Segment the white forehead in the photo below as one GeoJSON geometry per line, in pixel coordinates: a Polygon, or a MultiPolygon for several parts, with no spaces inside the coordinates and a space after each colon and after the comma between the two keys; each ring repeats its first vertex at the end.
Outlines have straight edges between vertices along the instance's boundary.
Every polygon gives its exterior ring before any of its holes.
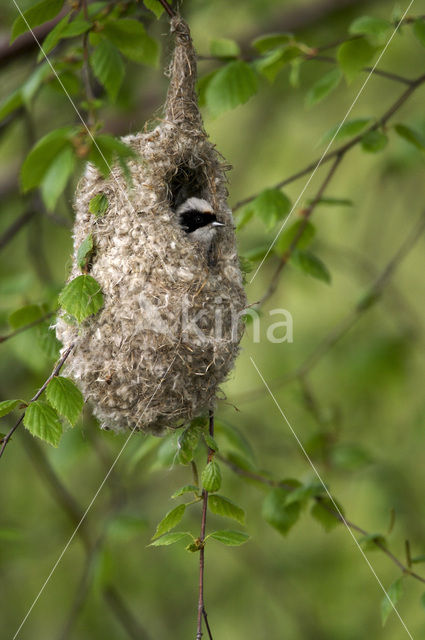
{"type": "Polygon", "coordinates": [[[195,210],[199,211],[203,213],[212,213],[213,209],[210,203],[203,199],[195,197],[189,198],[183,203],[178,207],[177,212],[182,213],[186,211],[195,210]]]}

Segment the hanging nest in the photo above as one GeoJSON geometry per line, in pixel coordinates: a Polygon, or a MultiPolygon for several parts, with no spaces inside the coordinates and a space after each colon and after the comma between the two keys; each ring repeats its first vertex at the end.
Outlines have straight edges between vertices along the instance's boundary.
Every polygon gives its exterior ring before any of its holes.
{"type": "Polygon", "coordinates": [[[119,430],[127,428],[160,434],[168,427],[176,429],[214,406],[218,388],[232,369],[243,330],[241,315],[246,305],[236,246],[232,215],[227,203],[226,166],[205,133],[195,94],[196,60],[188,26],[179,16],[170,21],[176,41],[170,72],[170,83],[163,122],[151,132],[127,136],[123,139],[141,158],[129,161],[130,183],[116,166],[105,180],[91,164],[79,184],[75,201],[74,253],[70,280],[81,274],[77,259],[77,250],[88,234],[92,235],[95,250],[89,269],[103,291],[104,305],[100,312],[75,327],[66,322],[65,315],[58,319],[56,331],[65,348],[73,342],[74,348],[67,362],[67,372],[77,383],[104,428],[119,430]],[[181,229],[175,210],[183,200],[194,195],[211,203],[218,220],[226,225],[219,228],[209,250],[192,239],[181,229]],[[98,218],[89,212],[89,203],[96,194],[104,194],[108,202],[107,212],[98,218]]]}

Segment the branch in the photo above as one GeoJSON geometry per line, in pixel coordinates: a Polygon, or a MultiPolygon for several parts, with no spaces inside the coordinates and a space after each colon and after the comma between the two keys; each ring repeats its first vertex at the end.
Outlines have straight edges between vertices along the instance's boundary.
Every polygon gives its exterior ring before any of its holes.
{"type": "Polygon", "coordinates": [[[170,18],[172,18],[176,16],[177,15],[176,13],[168,3],[166,0],[158,0],[163,7],[170,18]]]}
{"type": "MultiPolygon", "coordinates": [[[[240,476],[255,480],[272,487],[282,487],[289,491],[293,491],[295,487],[267,477],[260,474],[251,472],[240,467],[236,464],[223,456],[218,454],[219,459],[235,473],[240,476]]],[[[371,538],[372,543],[383,552],[405,574],[410,576],[425,584],[425,578],[411,570],[409,566],[405,565],[377,539],[371,538]]],[[[334,509],[326,504],[319,495],[313,498],[340,522],[344,523],[351,529],[365,536],[370,536],[369,532],[345,518],[341,518],[341,515],[334,509]]]]}
{"type": "MultiPolygon", "coordinates": [[[[359,143],[366,134],[379,128],[386,124],[389,119],[393,116],[410,97],[418,87],[425,83],[425,74],[412,81],[408,87],[380,118],[372,125],[343,145],[325,155],[323,159],[318,158],[303,169],[275,184],[272,188],[279,189],[293,182],[314,170],[320,162],[321,166],[338,156],[343,156],[356,145],[359,143]]],[[[235,211],[255,198],[260,194],[256,193],[236,203],[232,209],[235,211]]]]}
{"type": "MultiPolygon", "coordinates": [[[[299,366],[284,376],[275,380],[269,385],[272,390],[277,389],[290,382],[304,377],[307,373],[311,372],[324,356],[360,319],[365,312],[372,307],[382,294],[385,288],[390,281],[394,273],[403,260],[413,248],[425,230],[425,210],[405,240],[385,267],[370,286],[361,300],[356,305],[325,337],[299,366]]],[[[263,395],[267,390],[263,387],[244,392],[236,396],[237,402],[250,402],[263,395]]]]}
{"type": "MultiPolygon", "coordinates": [[[[289,247],[280,258],[278,266],[273,275],[269,286],[265,293],[260,300],[258,304],[260,306],[269,298],[273,295],[278,285],[280,274],[288,262],[297,246],[313,213],[315,208],[323,196],[325,191],[343,158],[343,155],[337,155],[332,165],[312,202],[302,213],[303,219],[289,247]]],[[[275,239],[276,242],[278,235],[275,239]]],[[[284,224],[281,229],[283,229],[284,224]]]]}
{"type": "MultiPolygon", "coordinates": [[[[48,378],[29,402],[27,406],[38,399],[46,389],[49,383],[52,379],[58,375],[61,369],[71,352],[75,344],[71,344],[66,350],[48,378]]],[[[5,437],[1,440],[0,457],[2,456],[7,445],[13,434],[19,426],[23,420],[25,415],[25,410],[18,420],[5,437]]]]}
{"type": "MultiPolygon", "coordinates": [[[[197,629],[196,640],[201,640],[202,636],[202,621],[204,618],[210,640],[212,640],[212,637],[207,618],[207,615],[204,604],[204,559],[206,522],[208,499],[208,491],[203,488],[202,493],[203,507],[202,507],[201,530],[198,542],[200,550],[199,592],[198,605],[197,629]]],[[[209,433],[212,438],[214,435],[214,414],[210,409],[209,416],[209,433]]],[[[214,455],[214,451],[208,447],[207,464],[211,461],[214,455]]]]}
{"type": "MultiPolygon", "coordinates": [[[[38,46],[31,32],[27,31],[16,39],[11,46],[9,43],[9,39],[4,38],[0,44],[0,69],[7,65],[10,62],[25,56],[29,53],[38,50],[38,46]]],[[[66,14],[69,10],[65,8],[53,19],[33,29],[33,31],[38,41],[41,42],[56,25],[66,14]]]]}
{"type": "MultiPolygon", "coordinates": [[[[368,73],[372,73],[375,75],[407,85],[410,85],[412,83],[412,79],[407,78],[403,76],[390,72],[376,68],[370,67],[363,67],[361,71],[368,73]]],[[[320,49],[314,49],[313,53],[307,54],[304,58],[305,61],[315,61],[329,63],[333,64],[337,64],[336,58],[329,56],[323,56],[315,52],[320,52],[320,49]]]]}

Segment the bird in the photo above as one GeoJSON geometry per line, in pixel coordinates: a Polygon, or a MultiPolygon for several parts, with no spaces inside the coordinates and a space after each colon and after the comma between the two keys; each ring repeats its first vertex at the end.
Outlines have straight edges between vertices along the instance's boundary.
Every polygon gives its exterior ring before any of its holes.
{"type": "Polygon", "coordinates": [[[211,204],[204,199],[196,197],[189,197],[176,209],[176,213],[180,226],[190,239],[201,243],[208,247],[210,246],[212,241],[216,234],[218,228],[225,226],[224,223],[218,221],[211,204]]]}

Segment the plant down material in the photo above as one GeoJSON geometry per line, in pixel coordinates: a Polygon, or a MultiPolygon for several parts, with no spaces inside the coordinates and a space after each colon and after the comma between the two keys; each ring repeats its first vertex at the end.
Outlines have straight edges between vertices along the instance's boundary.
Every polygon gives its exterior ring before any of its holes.
{"type": "Polygon", "coordinates": [[[219,387],[232,369],[243,330],[243,321],[239,317],[246,304],[236,247],[232,214],[227,204],[226,167],[204,131],[195,93],[196,59],[188,27],[179,16],[171,22],[176,39],[164,119],[153,131],[129,136],[123,139],[140,157],[128,163],[131,175],[130,183],[117,166],[105,180],[91,164],[79,185],[75,201],[74,254],[70,280],[81,273],[77,257],[78,249],[90,234],[93,240],[93,251],[88,268],[103,290],[104,308],[77,326],[67,323],[65,315],[59,318],[56,331],[65,348],[73,342],[75,347],[67,363],[67,373],[74,378],[104,428],[119,430],[127,428],[160,434],[167,428],[176,428],[213,407],[219,387]],[[180,226],[174,210],[185,194],[197,195],[211,203],[219,220],[226,224],[218,230],[210,250],[191,240],[180,226]],[[108,207],[100,216],[89,211],[90,201],[100,193],[107,199],[108,207]]]}

